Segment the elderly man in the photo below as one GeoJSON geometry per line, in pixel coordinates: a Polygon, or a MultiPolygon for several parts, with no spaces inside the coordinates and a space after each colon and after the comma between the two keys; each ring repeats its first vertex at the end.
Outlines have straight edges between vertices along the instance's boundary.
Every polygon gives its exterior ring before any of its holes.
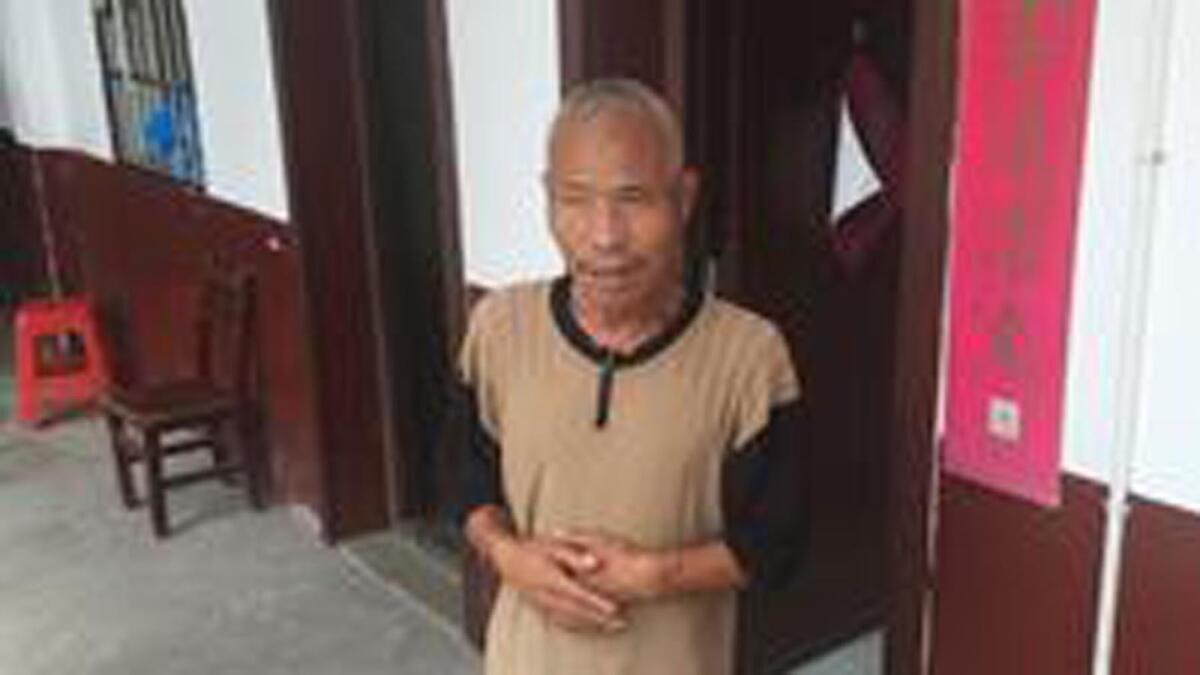
{"type": "Polygon", "coordinates": [[[603,80],[582,85],[567,95],[550,131],[546,184],[553,232],[568,271],[559,279],[501,289],[481,301],[472,316],[459,363],[474,428],[467,454],[465,528],[468,539],[497,573],[502,584],[487,632],[486,670],[490,675],[723,674],[731,672],[737,590],[749,583],[785,576],[799,547],[799,485],[795,441],[800,418],[799,387],[784,339],[767,320],[712,296],[689,280],[685,229],[698,190],[698,175],[683,165],[681,130],[675,117],[660,96],[633,80],[603,80]]]}

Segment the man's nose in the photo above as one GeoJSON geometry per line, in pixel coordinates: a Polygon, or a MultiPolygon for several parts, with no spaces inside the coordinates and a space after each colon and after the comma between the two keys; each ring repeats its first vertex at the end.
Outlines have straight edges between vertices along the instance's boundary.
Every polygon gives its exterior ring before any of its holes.
{"type": "Polygon", "coordinates": [[[589,229],[593,246],[600,249],[622,248],[627,242],[629,234],[629,225],[627,216],[616,200],[606,196],[602,196],[596,200],[593,212],[593,221],[589,229]]]}

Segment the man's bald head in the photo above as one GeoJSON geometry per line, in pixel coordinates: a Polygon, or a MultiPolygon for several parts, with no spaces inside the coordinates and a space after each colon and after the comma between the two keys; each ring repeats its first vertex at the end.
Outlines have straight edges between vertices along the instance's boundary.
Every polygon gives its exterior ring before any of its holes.
{"type": "Polygon", "coordinates": [[[678,118],[670,106],[658,93],[636,80],[624,78],[604,78],[576,85],[565,96],[554,119],[549,140],[550,157],[553,158],[553,148],[564,128],[569,125],[591,122],[603,115],[613,113],[635,116],[650,125],[659,139],[661,156],[673,174],[684,167],[683,135],[678,118]]]}

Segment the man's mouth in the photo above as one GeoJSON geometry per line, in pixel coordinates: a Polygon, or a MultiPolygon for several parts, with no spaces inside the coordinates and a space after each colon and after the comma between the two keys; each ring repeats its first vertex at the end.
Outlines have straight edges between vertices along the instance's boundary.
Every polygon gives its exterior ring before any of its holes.
{"type": "Polygon", "coordinates": [[[633,278],[638,268],[632,264],[617,265],[585,266],[580,268],[579,272],[585,283],[604,289],[624,286],[633,278]]]}

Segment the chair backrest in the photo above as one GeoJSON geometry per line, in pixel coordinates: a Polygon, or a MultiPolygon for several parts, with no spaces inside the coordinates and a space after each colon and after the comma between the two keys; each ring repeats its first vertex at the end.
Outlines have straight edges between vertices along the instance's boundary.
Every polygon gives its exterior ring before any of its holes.
{"type": "Polygon", "coordinates": [[[199,293],[199,304],[196,316],[196,371],[200,378],[232,393],[241,400],[250,400],[255,394],[257,360],[257,287],[255,275],[247,270],[216,266],[204,276],[199,293]]]}

